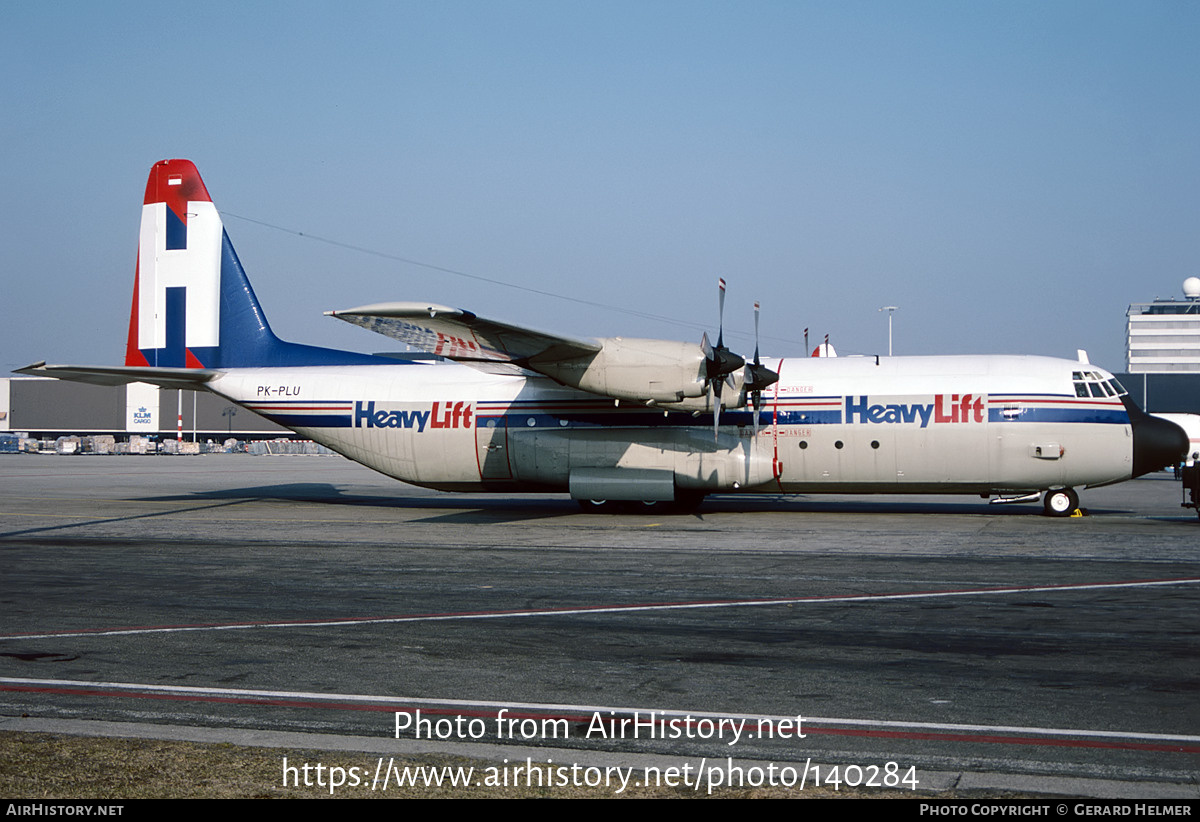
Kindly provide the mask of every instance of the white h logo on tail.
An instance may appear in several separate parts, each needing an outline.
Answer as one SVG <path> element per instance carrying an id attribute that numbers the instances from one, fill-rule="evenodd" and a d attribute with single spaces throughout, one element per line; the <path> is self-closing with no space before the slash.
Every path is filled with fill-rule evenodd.
<path id="1" fill-rule="evenodd" d="M 166 202 L 146 203 L 143 208 L 139 239 L 138 328 L 137 349 L 164 349 L 168 347 L 167 308 L 166 288 L 186 288 L 185 334 L 184 344 L 187 348 L 214 347 L 219 344 L 220 275 L 223 226 L 214 205 L 206 201 L 188 201 L 182 247 L 168 249 L 168 220 L 178 220 L 168 212 Z"/>

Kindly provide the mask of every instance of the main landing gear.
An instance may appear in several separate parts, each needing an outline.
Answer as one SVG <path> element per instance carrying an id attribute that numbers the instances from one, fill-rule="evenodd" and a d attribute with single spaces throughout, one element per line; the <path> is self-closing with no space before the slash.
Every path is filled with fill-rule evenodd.
<path id="1" fill-rule="evenodd" d="M 1043 502 L 1046 515 L 1054 517 L 1068 517 L 1077 509 L 1079 500 L 1078 495 L 1072 488 L 1062 488 L 1060 489 L 1051 489 L 1045 492 Z"/>
<path id="2" fill-rule="evenodd" d="M 652 513 L 657 510 L 667 511 L 673 503 L 650 500 L 637 501 L 594 499 L 581 499 L 577 501 L 583 511 L 589 513 Z"/>
<path id="3" fill-rule="evenodd" d="M 597 513 L 650 513 L 677 514 L 693 512 L 702 504 L 706 494 L 700 491 L 677 490 L 675 501 L 634 501 L 591 499 L 576 500 L 584 512 Z"/>

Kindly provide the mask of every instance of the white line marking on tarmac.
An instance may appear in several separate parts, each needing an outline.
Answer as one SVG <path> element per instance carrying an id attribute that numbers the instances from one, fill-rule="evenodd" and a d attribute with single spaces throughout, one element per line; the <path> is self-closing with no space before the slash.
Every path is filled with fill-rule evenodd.
<path id="1" fill-rule="evenodd" d="M 1071 592 L 1197 584 L 1200 578 L 1179 578 L 1162 580 L 1145 580 L 1114 583 L 1087 583 L 1039 586 L 1035 585 L 943 591 L 929 591 L 881 594 L 826 595 L 749 600 L 731 600 L 572 607 L 568 606 L 532 609 L 368 617 L 352 617 L 328 620 L 299 620 L 143 627 L 0 635 L 0 641 L 137 635 L 169 633 L 307 627 L 338 627 L 362 625 L 519 618 L 722 608 L 753 607 L 802 604 L 867 603 L 903 600 L 1057 592 Z"/>

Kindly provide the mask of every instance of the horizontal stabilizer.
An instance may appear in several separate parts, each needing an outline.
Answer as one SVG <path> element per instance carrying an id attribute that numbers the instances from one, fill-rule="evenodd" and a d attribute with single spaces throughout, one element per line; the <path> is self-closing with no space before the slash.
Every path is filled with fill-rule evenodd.
<path id="1" fill-rule="evenodd" d="M 420 350 L 453 360 L 466 362 L 477 361 L 512 362 L 527 366 L 531 361 L 550 362 L 573 359 L 597 353 L 603 346 L 598 342 L 573 339 L 482 318 L 469 311 L 415 302 L 391 302 L 327 312 L 331 316 L 398 340 Z"/>
<path id="2" fill-rule="evenodd" d="M 48 365 L 44 361 L 14 371 L 19 374 L 46 377 L 97 385 L 113 386 L 139 382 L 147 383 L 170 389 L 197 390 L 221 372 L 205 369 L 164 367 Z"/>

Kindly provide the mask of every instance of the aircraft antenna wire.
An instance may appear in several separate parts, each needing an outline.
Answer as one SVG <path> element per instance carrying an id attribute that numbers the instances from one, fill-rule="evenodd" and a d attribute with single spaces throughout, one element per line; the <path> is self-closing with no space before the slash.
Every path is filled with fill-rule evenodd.
<path id="1" fill-rule="evenodd" d="M 521 285 L 418 260 L 387 252 L 286 227 L 223 210 L 221 215 L 306 239 L 388 260 L 520 291 L 620 313 L 645 319 L 672 324 L 696 330 L 707 330 L 702 324 L 586 299 Z M 798 340 L 762 335 L 768 340 L 799 346 Z M 752 338 L 747 332 L 730 332 L 740 337 Z"/>

